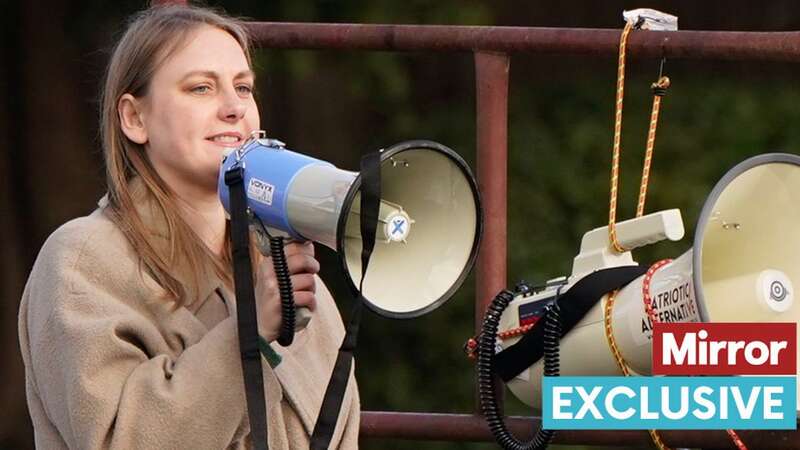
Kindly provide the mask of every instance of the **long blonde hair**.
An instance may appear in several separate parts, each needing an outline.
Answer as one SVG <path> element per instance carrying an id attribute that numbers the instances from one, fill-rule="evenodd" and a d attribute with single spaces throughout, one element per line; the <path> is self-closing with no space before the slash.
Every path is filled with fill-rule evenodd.
<path id="1" fill-rule="evenodd" d="M 144 146 L 130 141 L 122 131 L 117 104 L 124 93 L 139 97 L 146 95 L 155 72 L 161 63 L 185 42 L 196 28 L 202 25 L 210 25 L 225 31 L 235 38 L 242 48 L 250 65 L 250 40 L 243 27 L 233 19 L 213 10 L 185 5 L 153 6 L 133 16 L 124 34 L 113 51 L 106 74 L 101 101 L 101 136 L 106 166 L 108 202 L 105 212 L 117 224 L 139 256 L 139 263 L 166 292 L 166 297 L 180 306 L 195 300 L 200 280 L 207 275 L 209 265 L 198 262 L 210 262 L 210 268 L 222 279 L 230 283 L 230 243 L 226 242 L 223 258 L 216 258 L 179 214 L 175 196 L 169 187 L 158 174 L 148 158 Z M 137 176 L 165 222 L 167 245 L 157 245 L 136 208 L 131 182 Z"/>

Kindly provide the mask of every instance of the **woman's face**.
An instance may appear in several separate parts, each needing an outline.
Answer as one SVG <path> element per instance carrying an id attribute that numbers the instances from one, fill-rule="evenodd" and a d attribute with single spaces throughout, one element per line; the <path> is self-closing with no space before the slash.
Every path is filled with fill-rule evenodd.
<path id="1" fill-rule="evenodd" d="M 159 174 L 174 190 L 185 191 L 215 192 L 223 150 L 237 147 L 255 130 L 259 129 L 260 120 L 253 94 L 254 77 L 241 46 L 230 34 L 220 29 L 203 25 L 195 31 L 185 46 L 177 49 L 156 71 L 151 81 L 147 95 L 141 99 L 140 116 L 146 136 L 145 147 L 150 160 Z"/>

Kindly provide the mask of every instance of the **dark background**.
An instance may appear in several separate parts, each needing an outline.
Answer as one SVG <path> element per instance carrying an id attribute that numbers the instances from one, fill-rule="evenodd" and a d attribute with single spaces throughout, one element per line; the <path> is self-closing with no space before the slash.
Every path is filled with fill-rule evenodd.
<path id="1" fill-rule="evenodd" d="M 97 124 L 99 82 L 112 46 L 128 15 L 148 5 L 143 1 L 31 2 L 6 0 L 0 9 L 0 190 L 0 300 L 0 449 L 32 448 L 32 433 L 25 402 L 23 369 L 17 339 L 17 308 L 26 277 L 45 238 L 65 220 L 89 213 L 104 190 Z M 439 141 L 458 151 L 475 167 L 475 81 L 472 55 L 341 51 L 259 50 L 255 56 L 263 127 L 292 148 L 354 170 L 360 154 L 404 140 L 420 137 Z M 536 282 L 568 272 L 583 233 L 606 222 L 616 58 L 558 57 L 521 53 L 512 57 L 509 102 L 509 284 L 521 278 Z M 666 70 L 674 84 L 664 99 L 647 211 L 677 207 L 682 209 L 688 234 L 680 244 L 659 244 L 635 254 L 642 263 L 676 256 L 690 246 L 695 221 L 707 193 L 726 170 L 748 156 L 769 151 L 800 152 L 800 93 L 794 64 L 667 61 Z M 800 9 L 794 1 L 656 1 L 647 3 L 623 1 L 388 1 L 239 1 L 218 2 L 228 13 L 263 21 L 287 21 L 539 26 L 622 28 L 621 11 L 647 5 L 679 16 L 680 29 L 781 31 L 800 29 Z M 470 278 L 451 302 L 424 318 L 401 322 L 366 315 L 361 336 L 357 367 L 364 410 L 471 412 L 474 399 L 473 368 L 460 349 L 473 330 L 474 279 Z M 633 215 L 650 107 L 649 84 L 657 78 L 657 60 L 631 60 L 628 66 L 622 164 L 621 219 Z M 363 448 L 494 448 L 489 444 L 383 441 L 364 441 Z M 343 312 L 351 306 L 330 253 L 320 249 L 326 282 L 334 289 Z M 507 411 L 524 415 L 526 409 L 509 399 Z"/>

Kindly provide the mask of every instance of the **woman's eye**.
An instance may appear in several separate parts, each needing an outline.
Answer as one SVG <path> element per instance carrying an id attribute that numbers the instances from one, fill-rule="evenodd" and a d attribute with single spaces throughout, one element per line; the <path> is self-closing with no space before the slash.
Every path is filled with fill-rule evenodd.
<path id="1" fill-rule="evenodd" d="M 192 87 L 190 90 L 192 93 L 199 94 L 204 94 L 209 92 L 211 88 L 207 85 L 197 85 L 199 86 Z"/>
<path id="2" fill-rule="evenodd" d="M 248 95 L 252 94 L 253 90 L 252 86 L 246 85 L 240 85 L 236 87 L 237 91 L 238 92 L 243 95 Z"/>

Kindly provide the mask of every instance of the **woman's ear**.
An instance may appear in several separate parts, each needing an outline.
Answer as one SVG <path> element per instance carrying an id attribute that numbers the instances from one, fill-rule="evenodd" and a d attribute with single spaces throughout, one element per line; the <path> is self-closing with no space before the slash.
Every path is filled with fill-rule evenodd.
<path id="1" fill-rule="evenodd" d="M 143 118 L 142 103 L 129 93 L 125 93 L 120 99 L 118 103 L 118 112 L 122 130 L 128 139 L 138 144 L 144 145 L 148 141 L 147 130 Z"/>

